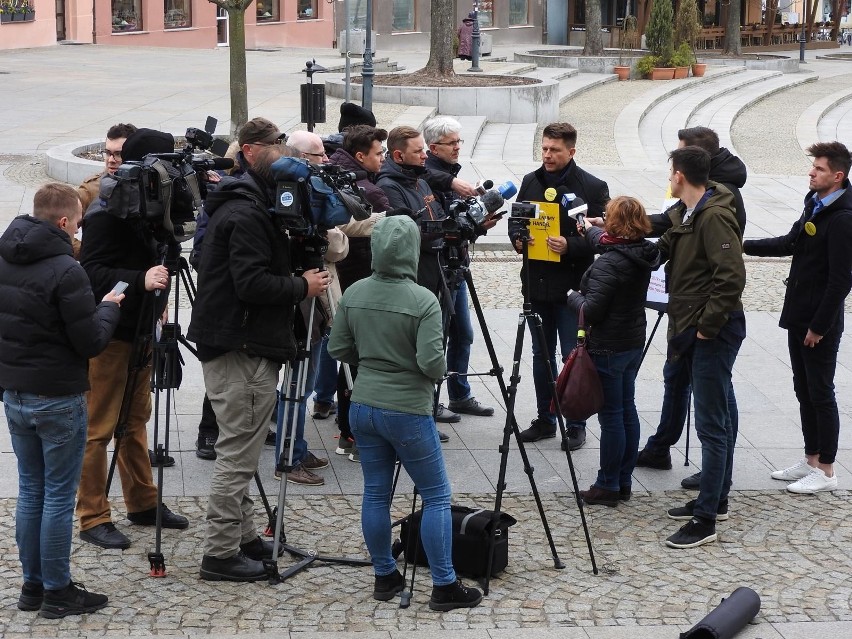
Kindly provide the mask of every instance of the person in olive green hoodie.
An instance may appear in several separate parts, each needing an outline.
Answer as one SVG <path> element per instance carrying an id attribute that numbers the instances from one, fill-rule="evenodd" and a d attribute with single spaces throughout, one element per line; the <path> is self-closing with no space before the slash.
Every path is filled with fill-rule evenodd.
<path id="1" fill-rule="evenodd" d="M 429 608 L 441 611 L 477 606 L 483 597 L 477 589 L 465 587 L 457 578 L 451 560 L 452 541 L 451 492 L 432 410 L 434 398 L 434 384 L 447 372 L 443 351 L 441 311 L 436 296 L 416 283 L 421 234 L 412 218 L 397 216 L 378 221 L 371 236 L 372 275 L 351 285 L 342 296 L 328 344 L 328 353 L 337 360 L 360 367 L 351 397 L 350 424 L 359 448 L 364 484 L 362 508 L 362 530 L 375 569 L 374 599 L 389 601 L 405 587 L 392 555 L 390 504 L 395 463 L 398 458 L 423 498 L 421 534 L 434 583 Z"/>

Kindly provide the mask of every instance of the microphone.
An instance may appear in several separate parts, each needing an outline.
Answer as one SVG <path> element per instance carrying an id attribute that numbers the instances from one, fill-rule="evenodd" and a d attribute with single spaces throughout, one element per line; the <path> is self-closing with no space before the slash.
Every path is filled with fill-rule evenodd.
<path id="1" fill-rule="evenodd" d="M 476 191 L 479 195 L 483 195 L 489 190 L 493 188 L 493 181 L 488 179 L 481 182 L 477 182 L 475 186 Z"/>
<path id="2" fill-rule="evenodd" d="M 567 192 L 562 195 L 560 202 L 560 208 L 565 210 L 565 214 L 575 219 L 578 224 L 582 224 L 588 211 L 588 205 L 580 198 L 575 193 Z"/>
<path id="3" fill-rule="evenodd" d="M 482 203 L 489 214 L 496 212 L 505 204 L 505 200 L 514 196 L 517 192 L 517 188 L 511 181 L 507 181 L 494 189 L 486 191 L 480 198 Z M 482 184 L 494 184 L 489 179 Z"/>
<path id="4" fill-rule="evenodd" d="M 350 172 L 354 175 L 354 179 L 356 182 L 368 179 L 368 172 L 361 170 L 357 171 L 354 171 Z"/>

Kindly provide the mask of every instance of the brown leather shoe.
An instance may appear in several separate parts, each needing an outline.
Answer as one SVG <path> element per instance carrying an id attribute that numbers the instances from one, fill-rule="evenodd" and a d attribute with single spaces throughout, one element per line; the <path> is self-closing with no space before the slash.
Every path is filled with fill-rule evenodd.
<path id="1" fill-rule="evenodd" d="M 603 505 L 615 508 L 620 500 L 620 495 L 619 491 L 612 491 L 600 488 L 593 485 L 586 491 L 581 491 L 580 495 L 583 499 L 584 503 L 588 505 Z"/>
<path id="2" fill-rule="evenodd" d="M 324 485 L 324 479 L 320 476 L 312 472 L 303 465 L 305 464 L 299 464 L 290 472 L 286 474 L 286 478 L 289 483 L 308 485 Z"/>

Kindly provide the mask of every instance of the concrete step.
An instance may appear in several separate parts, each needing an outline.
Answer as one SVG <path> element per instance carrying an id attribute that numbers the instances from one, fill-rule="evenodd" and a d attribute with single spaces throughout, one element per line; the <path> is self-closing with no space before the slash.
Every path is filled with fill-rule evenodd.
<path id="1" fill-rule="evenodd" d="M 644 113 L 640 122 L 639 132 L 641 141 L 648 159 L 652 164 L 666 164 L 669 151 L 677 147 L 677 131 L 686 127 L 688 122 L 695 112 L 709 103 L 735 91 L 740 91 L 749 86 L 782 76 L 781 71 L 752 71 L 740 69 L 726 69 L 716 74 L 707 82 L 695 82 L 677 92 L 668 94 L 665 98 L 655 102 L 651 108 Z"/>
<path id="2" fill-rule="evenodd" d="M 827 142 L 838 140 L 849 144 L 852 140 L 852 89 L 848 89 L 839 93 L 834 93 L 819 100 L 808 107 L 798 118 L 796 128 L 796 134 L 798 142 L 803 151 L 816 141 Z"/>
<path id="3" fill-rule="evenodd" d="M 550 67 L 537 67 L 534 71 L 526 73 L 523 75 L 543 80 L 552 80 L 561 81 L 575 76 L 580 73 L 578 69 Z"/>
<path id="4" fill-rule="evenodd" d="M 373 58 L 374 71 L 379 72 L 397 72 L 403 70 L 395 61 L 392 61 L 388 58 Z M 350 72 L 353 74 L 360 74 L 363 68 L 363 60 L 360 58 L 350 58 Z M 345 74 L 345 61 L 337 64 L 326 67 L 328 73 L 341 74 Z"/>
<path id="5" fill-rule="evenodd" d="M 534 148 L 538 123 L 522 124 L 495 123 L 487 122 L 481 131 L 474 149 L 471 154 L 470 159 L 474 161 L 488 162 L 503 158 L 511 158 L 519 162 L 534 162 Z"/>
<path id="6" fill-rule="evenodd" d="M 487 123 L 487 119 L 483 116 L 454 116 L 462 126 L 461 137 L 465 140 L 465 144 L 461 148 L 460 157 L 460 161 L 463 165 L 470 161 L 481 134 Z"/>
<path id="7" fill-rule="evenodd" d="M 409 126 L 418 129 L 424 121 L 436 115 L 437 108 L 428 106 L 408 106 L 406 110 L 393 120 L 387 128 L 388 131 L 399 126 Z"/>
<path id="8" fill-rule="evenodd" d="M 614 74 L 582 73 L 578 73 L 559 82 L 559 97 L 560 105 L 574 97 L 597 86 L 610 82 L 617 81 L 617 76 Z"/>
<path id="9" fill-rule="evenodd" d="M 742 89 L 727 94 L 709 102 L 696 111 L 687 123 L 687 126 L 707 126 L 717 132 L 722 147 L 727 147 L 732 153 L 737 154 L 735 147 L 731 138 L 731 128 L 738 114 L 749 106 L 774 94 L 807 83 L 816 81 L 819 76 L 808 71 L 794 74 L 785 74 L 779 77 L 770 78 L 762 82 L 746 86 Z"/>

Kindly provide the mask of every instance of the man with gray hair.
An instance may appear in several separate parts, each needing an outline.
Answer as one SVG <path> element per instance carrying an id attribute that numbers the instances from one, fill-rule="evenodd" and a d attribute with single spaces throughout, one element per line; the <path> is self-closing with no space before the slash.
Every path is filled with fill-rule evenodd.
<path id="1" fill-rule="evenodd" d="M 481 404 L 473 395 L 467 377 L 470 353 L 474 335 L 469 311 L 467 284 L 460 272 L 446 274 L 448 286 L 452 292 L 453 311 L 447 327 L 447 346 L 446 355 L 448 371 L 459 373 L 447 379 L 447 388 L 449 399 L 449 411 L 440 407 L 435 419 L 440 422 L 449 423 L 460 421 L 459 413 L 481 416 L 492 416 L 494 408 Z M 462 196 L 475 195 L 477 190 L 473 186 L 457 177 L 462 167 L 458 161 L 463 140 L 460 136 L 462 127 L 458 121 L 448 116 L 439 116 L 425 121 L 421 127 L 427 150 L 426 167 L 429 171 L 429 182 L 448 215 L 451 204 Z M 464 247 L 464 267 L 470 266 L 466 241 Z M 450 185 L 450 190 L 442 190 L 440 184 Z"/>

